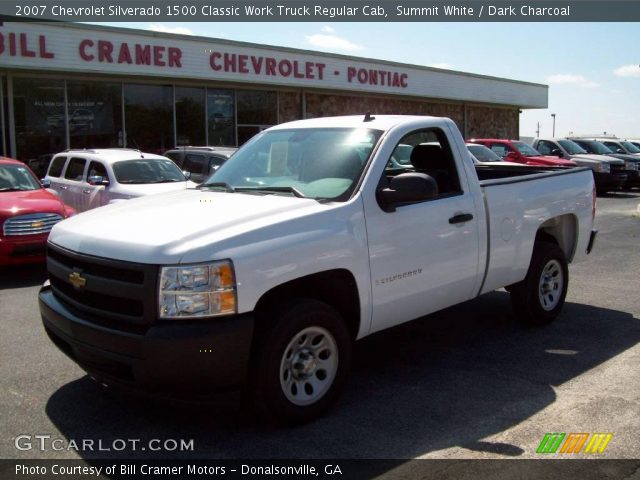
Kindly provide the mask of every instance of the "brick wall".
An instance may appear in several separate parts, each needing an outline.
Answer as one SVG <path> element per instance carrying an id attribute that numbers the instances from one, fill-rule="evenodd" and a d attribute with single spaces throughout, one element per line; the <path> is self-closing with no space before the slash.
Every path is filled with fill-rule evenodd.
<path id="1" fill-rule="evenodd" d="M 306 102 L 306 118 L 359 114 L 364 115 L 368 110 L 374 114 L 397 114 L 443 116 L 451 118 L 463 133 L 465 123 L 464 118 L 465 106 L 459 103 L 442 103 L 394 98 L 390 97 L 370 97 L 359 95 L 339 95 L 312 93 L 307 92 L 305 96 Z M 519 112 L 517 107 L 512 108 L 477 106 L 467 106 L 467 127 L 466 138 L 479 137 L 518 138 L 519 132 Z M 302 108 L 302 101 L 301 94 L 296 92 L 279 92 L 279 99 L 280 123 L 301 118 Z"/>

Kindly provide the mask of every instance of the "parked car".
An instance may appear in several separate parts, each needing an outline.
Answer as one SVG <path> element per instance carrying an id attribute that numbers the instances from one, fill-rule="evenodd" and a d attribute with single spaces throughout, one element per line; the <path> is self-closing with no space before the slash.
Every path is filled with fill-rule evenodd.
<path id="1" fill-rule="evenodd" d="M 611 150 L 605 145 L 599 141 L 580 138 L 568 138 L 571 140 L 590 154 L 616 158 L 624 162 L 624 171 L 627 175 L 627 179 L 625 186 L 629 188 L 640 186 L 640 157 L 632 155 L 616 153 Z"/>
<path id="2" fill-rule="evenodd" d="M 81 212 L 108 204 L 146 195 L 170 192 L 196 186 L 193 182 L 189 181 L 172 160 L 162 156 L 141 152 L 136 149 L 112 149 L 68 150 L 54 156 L 51 162 L 45 179 L 58 194 L 64 202 Z"/>
<path id="3" fill-rule="evenodd" d="M 640 140 L 634 139 L 627 139 L 627 141 L 634 145 L 636 148 L 640 149 Z"/>
<path id="4" fill-rule="evenodd" d="M 542 153 L 555 156 L 559 158 L 570 159 L 579 165 L 588 167 L 593 170 L 597 191 L 602 193 L 621 189 L 627 182 L 628 176 L 625 170 L 625 161 L 608 156 L 589 154 L 581 147 L 574 142 L 565 138 L 558 139 L 554 138 L 537 138 L 533 140 L 532 146 Z"/>
<path id="5" fill-rule="evenodd" d="M 491 149 L 505 161 L 518 163 L 535 166 L 554 166 L 575 167 L 577 164 L 569 160 L 563 160 L 553 156 L 545 156 L 524 142 L 515 140 L 495 139 L 471 139 L 467 143 L 474 143 L 483 145 Z"/>
<path id="6" fill-rule="evenodd" d="M 56 223 L 75 214 L 74 209 L 66 205 L 55 195 L 45 189 L 34 174 L 23 162 L 0 156 L 0 266 L 15 265 L 43 262 L 45 258 L 45 252 L 46 242 L 50 231 Z"/>
<path id="7" fill-rule="evenodd" d="M 492 150 L 480 144 L 466 143 L 466 147 L 471 155 L 473 162 L 479 164 L 486 164 L 495 166 L 499 165 L 506 166 L 523 166 L 525 165 L 513 162 L 506 162 Z"/>
<path id="8" fill-rule="evenodd" d="M 354 340 L 506 286 L 521 321 L 538 325 L 552 321 L 562 310 L 569 280 L 567 264 L 583 259 L 593 248 L 595 203 L 593 175 L 588 169 L 506 168 L 500 166 L 476 169 L 469 160 L 463 139 L 452 119 L 428 117 L 369 115 L 310 119 L 273 126 L 242 147 L 200 187 L 153 198 L 142 198 L 85 213 L 55 226 L 49 242 L 49 281 L 38 294 L 43 325 L 56 346 L 101 382 L 149 390 L 158 394 L 192 396 L 245 387 L 260 413 L 284 423 L 300 423 L 319 416 L 334 403 L 347 378 Z M 410 145 L 412 172 L 387 167 L 395 149 Z"/>
<path id="9" fill-rule="evenodd" d="M 238 149 L 233 147 L 211 147 L 207 146 L 199 147 L 189 146 L 187 147 L 177 147 L 164 153 L 165 156 L 173 160 L 181 169 L 190 173 L 191 175 L 190 179 L 196 183 L 202 183 L 222 165 Z"/>

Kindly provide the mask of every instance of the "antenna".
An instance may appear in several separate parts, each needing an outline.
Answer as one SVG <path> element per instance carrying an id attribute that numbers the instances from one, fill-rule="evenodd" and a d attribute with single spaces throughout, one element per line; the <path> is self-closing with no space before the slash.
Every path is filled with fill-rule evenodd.
<path id="1" fill-rule="evenodd" d="M 364 117 L 363 122 L 369 122 L 375 120 L 375 117 L 371 115 L 371 112 L 367 112 Z"/>

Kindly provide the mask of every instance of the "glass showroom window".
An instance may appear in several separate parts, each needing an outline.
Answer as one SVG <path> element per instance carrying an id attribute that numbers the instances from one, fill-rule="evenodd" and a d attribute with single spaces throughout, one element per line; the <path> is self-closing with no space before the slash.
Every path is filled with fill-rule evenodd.
<path id="1" fill-rule="evenodd" d="M 205 145 L 206 122 L 205 115 L 205 88 L 179 87 L 175 87 L 176 128 L 177 137 L 176 142 L 177 145 Z"/>
<path id="2" fill-rule="evenodd" d="M 71 148 L 100 148 L 119 147 L 123 146 L 121 91 L 121 84 L 79 81 L 67 82 L 68 124 Z"/>
<path id="3" fill-rule="evenodd" d="M 277 123 L 277 92 L 261 91 L 237 90 L 237 109 L 238 113 L 237 117 L 238 127 L 238 145 L 241 145 L 262 130 Z"/>
<path id="4" fill-rule="evenodd" d="M 225 89 L 207 89 L 208 140 L 208 144 L 214 146 L 236 146 L 235 127 L 235 115 L 234 94 L 233 90 Z"/>
<path id="5" fill-rule="evenodd" d="M 169 149 L 174 147 L 173 124 L 173 90 L 171 86 L 132 84 L 124 84 L 125 110 L 126 146 L 130 148 L 137 148 L 147 152 L 160 154 Z"/>
<path id="6" fill-rule="evenodd" d="M 17 158 L 26 162 L 40 157 L 57 153 L 66 148 L 64 97 L 64 80 L 24 78 L 13 78 L 13 95 Z"/>

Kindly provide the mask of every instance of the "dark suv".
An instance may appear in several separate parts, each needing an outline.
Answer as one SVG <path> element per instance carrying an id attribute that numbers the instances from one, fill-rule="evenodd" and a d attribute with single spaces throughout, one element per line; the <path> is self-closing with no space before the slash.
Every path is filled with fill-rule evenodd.
<path id="1" fill-rule="evenodd" d="M 234 153 L 238 149 L 233 147 L 187 146 L 185 147 L 177 147 L 164 153 L 165 156 L 171 159 L 183 170 L 191 173 L 190 180 L 196 183 L 202 183 Z"/>

